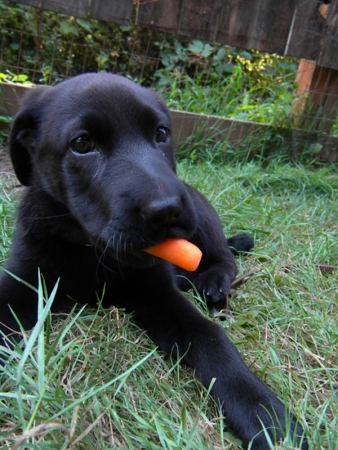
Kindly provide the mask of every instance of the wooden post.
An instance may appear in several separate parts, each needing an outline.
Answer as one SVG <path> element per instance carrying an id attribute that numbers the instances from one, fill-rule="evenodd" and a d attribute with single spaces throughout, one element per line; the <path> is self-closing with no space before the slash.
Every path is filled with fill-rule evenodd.
<path id="1" fill-rule="evenodd" d="M 329 134 L 336 119 L 338 106 L 338 72 L 337 70 L 320 67 L 317 66 L 314 71 L 310 88 L 310 109 L 312 104 L 314 107 L 313 115 L 317 111 L 320 113 L 321 117 L 316 120 L 315 127 L 321 131 Z"/>
<path id="2" fill-rule="evenodd" d="M 299 63 L 296 79 L 297 87 L 296 91 L 297 97 L 293 104 L 292 109 L 292 115 L 295 116 L 295 122 L 298 126 L 301 117 L 304 112 L 306 105 L 308 93 L 309 93 L 315 68 L 316 68 L 316 61 L 304 59 L 301 59 Z"/>
<path id="3" fill-rule="evenodd" d="M 316 61 L 312 60 L 301 59 L 299 65 L 296 79 L 297 85 L 297 98 L 294 103 L 292 109 L 292 113 L 295 117 L 295 124 L 311 125 L 312 128 L 329 134 L 336 119 L 338 106 L 338 70 L 317 66 Z M 318 7 L 319 12 L 323 19 L 327 20 L 330 4 L 324 3 Z"/>

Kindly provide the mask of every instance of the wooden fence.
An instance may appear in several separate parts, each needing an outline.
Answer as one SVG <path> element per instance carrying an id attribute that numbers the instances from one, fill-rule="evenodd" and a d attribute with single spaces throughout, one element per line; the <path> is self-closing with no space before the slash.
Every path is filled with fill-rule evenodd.
<path id="1" fill-rule="evenodd" d="M 91 17 L 97 19 L 126 24 L 132 20 L 133 3 L 138 4 L 137 21 L 139 25 L 151 27 L 167 32 L 184 35 L 206 41 L 212 41 L 245 49 L 256 49 L 264 52 L 315 60 L 318 66 L 327 68 L 338 69 L 338 0 L 327 1 L 309 0 L 286 0 L 282 1 L 270 0 L 141 0 L 137 1 L 129 0 L 20 0 L 19 3 L 78 17 Z M 330 3 L 327 15 L 323 17 L 320 7 L 322 3 Z"/>
<path id="2" fill-rule="evenodd" d="M 301 116 L 310 106 L 312 111 L 311 124 L 314 116 L 319 117 L 317 123 L 322 131 L 329 133 L 336 119 L 338 104 L 338 0 L 319 1 L 315 0 L 291 0 L 285 1 L 263 0 L 159 0 L 157 1 L 145 1 L 140 4 L 138 10 L 138 24 L 177 34 L 186 35 L 196 39 L 216 42 L 246 49 L 255 49 L 264 52 L 294 57 L 302 59 L 297 79 L 299 86 L 297 94 L 303 98 L 294 106 L 294 112 Z M 310 122 L 304 117 L 302 123 Z M 310 98 L 305 102 L 306 97 Z"/>
<path id="3" fill-rule="evenodd" d="M 321 2 L 317 0 L 288 0 L 284 1 L 268 0 L 162 0 L 150 2 L 144 1 L 139 5 L 138 24 L 154 27 L 161 30 L 190 36 L 197 39 L 216 42 L 246 49 L 256 49 L 264 52 L 315 60 L 319 66 L 338 69 L 337 11 L 337 0 L 332 1 L 326 20 L 322 17 L 319 7 Z"/>
<path id="4" fill-rule="evenodd" d="M 246 49 L 254 49 L 269 53 L 275 53 L 300 58 L 301 62 L 297 80 L 299 84 L 298 93 L 302 100 L 295 105 L 295 111 L 300 114 L 304 111 L 309 103 L 317 108 L 321 130 L 329 134 L 337 115 L 338 93 L 338 0 L 287 0 L 279 2 L 275 0 L 21 0 L 16 2 L 77 17 L 87 17 L 125 25 L 131 22 L 136 9 L 136 23 L 141 26 L 191 37 L 199 40 L 216 42 Z M 331 151 L 335 155 L 331 159 L 338 160 L 338 147 L 335 139 L 331 140 Z"/>
<path id="5" fill-rule="evenodd" d="M 26 5 L 31 6 L 45 10 L 50 10 L 58 13 L 81 18 L 91 17 L 92 19 L 102 20 L 125 25 L 129 23 L 131 19 L 133 6 L 133 0 L 23 0 L 14 3 L 20 3 Z"/>

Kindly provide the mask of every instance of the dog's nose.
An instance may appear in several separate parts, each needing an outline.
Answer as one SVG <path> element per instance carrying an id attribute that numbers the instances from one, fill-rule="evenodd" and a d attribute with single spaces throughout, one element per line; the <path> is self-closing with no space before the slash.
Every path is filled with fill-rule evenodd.
<path id="1" fill-rule="evenodd" d="M 150 201 L 148 204 L 141 208 L 141 214 L 147 225 L 159 229 L 168 226 L 176 221 L 179 217 L 183 210 L 183 206 L 181 198 L 175 196 L 175 197 L 168 198 Z"/>

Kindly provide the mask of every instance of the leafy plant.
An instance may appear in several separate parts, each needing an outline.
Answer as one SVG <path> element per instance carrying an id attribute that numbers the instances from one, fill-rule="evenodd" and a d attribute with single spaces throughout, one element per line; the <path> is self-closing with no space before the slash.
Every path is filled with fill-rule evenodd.
<path id="1" fill-rule="evenodd" d="M 28 75 L 24 74 L 19 74 L 17 75 L 7 70 L 6 73 L 0 73 L 0 82 L 8 82 L 22 84 L 30 85 L 32 84 L 29 80 Z"/>
<path id="2" fill-rule="evenodd" d="M 129 67 L 129 55 L 136 32 L 136 27 L 122 27 L 112 24 L 91 19 L 85 19 L 70 17 L 52 12 L 29 7 L 0 0 L 0 24 L 2 31 L 2 66 L 12 71 L 19 66 L 24 67 L 23 72 L 35 83 L 53 84 L 65 77 L 75 75 L 84 71 L 110 70 L 125 73 Z"/>
<path id="3" fill-rule="evenodd" d="M 154 75 L 154 86 L 162 92 L 171 107 L 176 109 L 216 115 L 277 125 L 290 123 L 289 114 L 295 94 L 294 74 L 297 67 L 295 60 L 260 53 L 256 51 L 245 51 L 218 44 L 209 44 L 196 40 L 190 42 L 181 38 L 175 42 L 173 46 L 169 43 L 164 46 L 161 53 L 161 61 L 162 67 Z"/>

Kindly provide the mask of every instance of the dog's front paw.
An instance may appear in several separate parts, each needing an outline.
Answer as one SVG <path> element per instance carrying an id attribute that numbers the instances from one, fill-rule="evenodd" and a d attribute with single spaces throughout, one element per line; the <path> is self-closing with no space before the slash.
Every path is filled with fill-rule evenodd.
<path id="1" fill-rule="evenodd" d="M 217 267 L 212 267 L 207 270 L 200 273 L 195 283 L 196 288 L 200 295 L 205 298 L 209 309 L 212 315 L 217 316 L 221 310 L 228 310 L 228 294 L 230 293 L 231 281 L 229 276 Z"/>

